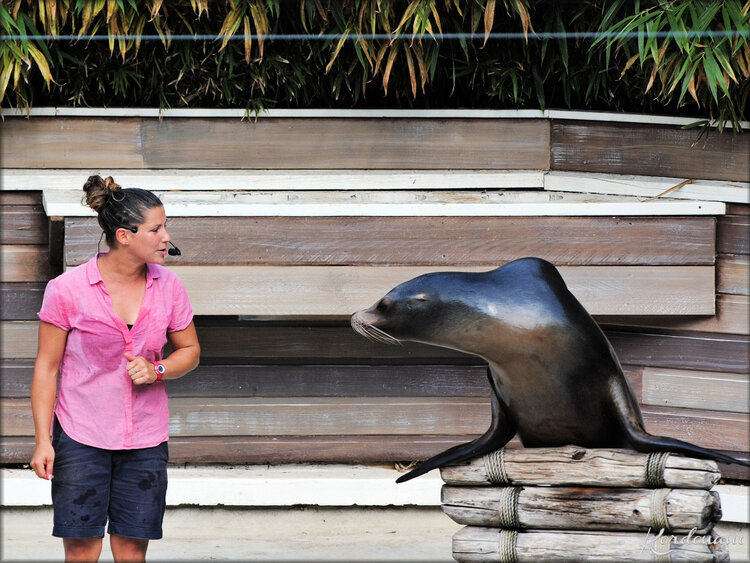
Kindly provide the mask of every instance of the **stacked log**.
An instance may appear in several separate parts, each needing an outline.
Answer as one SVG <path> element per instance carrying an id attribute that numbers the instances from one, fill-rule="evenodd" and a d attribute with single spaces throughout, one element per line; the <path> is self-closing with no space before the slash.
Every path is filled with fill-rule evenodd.
<path id="1" fill-rule="evenodd" d="M 669 561 L 720 562 L 729 560 L 726 540 L 713 534 L 713 527 L 721 518 L 720 495 L 710 489 L 721 479 L 718 467 L 714 461 L 688 458 L 665 452 L 644 454 L 626 450 L 592 449 L 569 446 L 560 448 L 502 449 L 479 458 L 441 469 L 443 511 L 457 523 L 467 525 L 453 536 L 453 557 L 458 561 L 495 561 L 514 562 L 561 561 L 664 562 Z"/>

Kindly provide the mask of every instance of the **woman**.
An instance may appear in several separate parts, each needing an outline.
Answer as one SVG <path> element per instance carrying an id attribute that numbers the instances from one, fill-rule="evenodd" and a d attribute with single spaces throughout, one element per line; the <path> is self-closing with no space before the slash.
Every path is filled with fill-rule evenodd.
<path id="1" fill-rule="evenodd" d="M 52 480 L 54 519 L 53 536 L 62 537 L 67 561 L 97 561 L 107 520 L 112 552 L 116 561 L 144 561 L 149 539 L 161 539 L 167 481 L 168 406 L 164 380 L 179 378 L 198 366 L 200 349 L 192 319 L 193 315 L 184 287 L 178 277 L 163 266 L 169 241 L 163 204 L 152 192 L 139 189 L 122 189 L 110 178 L 90 177 L 84 187 L 86 203 L 95 211 L 110 250 L 48 282 L 40 312 L 39 341 L 31 393 L 37 445 L 30 464 L 40 478 Z M 162 349 L 168 339 L 174 352 L 162 360 Z M 60 375 L 60 392 L 56 400 L 58 371 Z"/>

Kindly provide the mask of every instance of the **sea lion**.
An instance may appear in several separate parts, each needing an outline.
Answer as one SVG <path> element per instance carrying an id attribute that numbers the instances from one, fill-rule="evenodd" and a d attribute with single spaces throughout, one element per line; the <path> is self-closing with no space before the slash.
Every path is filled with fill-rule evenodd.
<path id="1" fill-rule="evenodd" d="M 721 453 L 668 437 L 654 436 L 645 431 L 638 403 L 611 345 L 598 325 L 568 289 L 556 268 L 547 261 L 537 258 L 521 258 L 486 273 L 439 272 L 422 275 L 397 286 L 373 306 L 352 315 L 350 323 L 356 332 L 374 341 L 389 343 L 412 341 L 441 346 L 476 355 L 488 361 L 488 376 L 491 387 L 492 422 L 486 433 L 471 442 L 451 448 L 431 458 L 397 480 L 403 482 L 442 466 L 480 456 L 503 446 L 517 433 L 524 447 L 553 447 L 573 444 L 593 448 L 631 448 L 641 452 L 669 451 L 731 463 L 750 464 Z"/>

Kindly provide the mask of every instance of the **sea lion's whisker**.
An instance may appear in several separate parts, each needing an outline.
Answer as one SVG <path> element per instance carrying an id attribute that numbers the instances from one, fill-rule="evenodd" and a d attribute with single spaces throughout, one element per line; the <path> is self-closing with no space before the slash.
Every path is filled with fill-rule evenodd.
<path id="1" fill-rule="evenodd" d="M 374 326 L 365 323 L 359 320 L 355 319 L 351 323 L 353 329 L 359 334 L 372 341 L 387 344 L 402 345 L 399 340 Z"/>
<path id="2" fill-rule="evenodd" d="M 367 325 L 368 330 L 373 331 L 373 335 L 379 337 L 381 342 L 389 344 L 401 345 L 401 342 L 397 339 L 378 328 L 370 325 Z"/>

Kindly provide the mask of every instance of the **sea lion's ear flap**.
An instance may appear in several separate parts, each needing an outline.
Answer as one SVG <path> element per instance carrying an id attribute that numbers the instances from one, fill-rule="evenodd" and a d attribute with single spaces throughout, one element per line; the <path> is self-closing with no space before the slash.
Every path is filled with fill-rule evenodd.
<path id="1" fill-rule="evenodd" d="M 428 299 L 428 295 L 425 293 L 420 293 L 416 295 L 412 298 L 412 299 L 416 301 L 427 301 Z"/>

